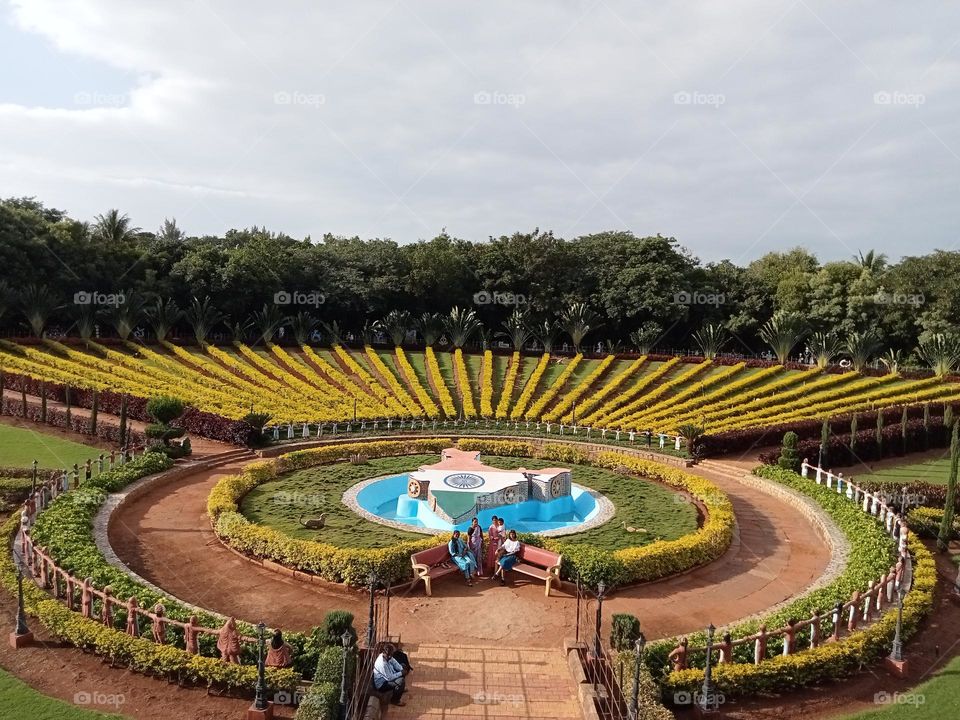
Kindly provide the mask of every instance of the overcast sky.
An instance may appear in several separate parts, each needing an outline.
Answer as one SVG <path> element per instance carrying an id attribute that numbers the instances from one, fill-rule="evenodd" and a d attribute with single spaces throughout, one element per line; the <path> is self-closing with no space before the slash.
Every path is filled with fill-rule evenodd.
<path id="1" fill-rule="evenodd" d="M 191 235 L 258 224 L 299 237 L 329 232 L 410 242 L 446 231 L 473 240 L 539 227 L 565 237 L 614 229 L 673 236 L 705 261 L 729 258 L 742 264 L 772 249 L 803 245 L 827 261 L 874 247 L 894 258 L 957 245 L 960 177 L 960 4 L 940 2 L 883 3 L 750 0 L 658 2 L 356 2 L 3 0 L 0 16 L 0 196 L 33 195 L 84 220 L 115 206 L 149 230 L 171 216 Z"/>

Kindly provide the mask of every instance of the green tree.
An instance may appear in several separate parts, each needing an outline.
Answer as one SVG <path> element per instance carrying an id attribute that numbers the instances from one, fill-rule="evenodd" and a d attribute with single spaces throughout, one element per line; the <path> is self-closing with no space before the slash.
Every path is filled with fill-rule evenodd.
<path id="1" fill-rule="evenodd" d="M 701 329 L 694 333 L 693 338 L 703 354 L 704 358 L 711 360 L 715 358 L 725 344 L 729 341 L 729 337 L 721 325 L 717 324 L 706 324 Z"/>
<path id="2" fill-rule="evenodd" d="M 941 552 L 946 550 L 952 536 L 953 523 L 955 508 L 958 473 L 958 464 L 960 464 L 960 439 L 957 434 L 960 430 L 960 423 L 955 423 L 952 428 L 950 450 L 950 466 L 943 514 L 937 541 L 938 548 Z"/>
<path id="3" fill-rule="evenodd" d="M 103 214 L 96 216 L 92 230 L 93 237 L 99 240 L 110 243 L 124 243 L 135 239 L 141 229 L 133 226 L 131 220 L 128 215 L 120 213 L 118 209 L 112 209 Z"/>
<path id="4" fill-rule="evenodd" d="M 806 326 L 799 314 L 787 313 L 778 313 L 765 324 L 760 330 L 760 337 L 771 349 L 781 364 L 786 363 L 792 350 L 802 339 L 806 333 Z"/>
<path id="5" fill-rule="evenodd" d="M 778 462 L 779 467 L 794 472 L 799 472 L 800 468 L 800 460 L 797 449 L 798 436 L 795 432 L 791 431 L 785 433 L 783 438 L 780 456 Z"/>
<path id="6" fill-rule="evenodd" d="M 579 353 L 584 339 L 592 330 L 596 329 L 600 318 L 582 302 L 573 303 L 560 314 L 560 328 L 571 338 L 575 351 Z"/>

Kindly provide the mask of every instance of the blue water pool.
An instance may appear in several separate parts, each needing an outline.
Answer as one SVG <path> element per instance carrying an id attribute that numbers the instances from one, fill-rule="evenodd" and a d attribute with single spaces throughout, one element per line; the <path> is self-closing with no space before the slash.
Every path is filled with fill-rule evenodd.
<path id="1" fill-rule="evenodd" d="M 479 512 L 478 516 L 481 527 L 489 527 L 492 514 L 504 518 L 506 527 L 517 531 L 534 533 L 575 528 L 595 518 L 600 510 L 597 500 L 587 489 L 573 484 L 571 495 L 545 502 L 531 500 L 511 505 L 503 505 Z M 411 531 L 417 528 L 439 530 L 465 529 L 470 525 L 469 520 L 455 526 L 438 516 L 429 508 L 427 501 L 410 498 L 407 493 L 409 475 L 405 473 L 372 481 L 356 493 L 357 504 L 365 511 L 385 520 L 411 525 Z"/>

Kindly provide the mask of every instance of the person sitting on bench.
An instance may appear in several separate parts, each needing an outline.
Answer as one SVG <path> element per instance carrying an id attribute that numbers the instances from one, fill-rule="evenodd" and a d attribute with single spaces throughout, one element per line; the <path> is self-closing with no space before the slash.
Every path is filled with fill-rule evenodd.
<path id="1" fill-rule="evenodd" d="M 401 665 L 393 656 L 395 649 L 392 644 L 386 644 L 374 664 L 373 677 L 373 683 L 376 691 L 392 691 L 391 703 L 398 706 L 403 706 L 402 697 L 405 691 L 404 669 Z"/>
<path id="2" fill-rule="evenodd" d="M 504 542 L 498 554 L 498 567 L 494 577 L 498 574 L 500 575 L 501 586 L 505 584 L 505 572 L 512 569 L 519 559 L 519 553 L 521 548 L 521 544 L 517 538 L 517 534 L 515 530 L 510 530 L 508 537 Z"/>
<path id="3" fill-rule="evenodd" d="M 477 561 L 465 542 L 461 539 L 459 530 L 455 530 L 451 539 L 448 544 L 448 551 L 452 560 L 461 571 L 465 578 L 468 586 L 472 586 L 472 578 L 478 571 Z"/>

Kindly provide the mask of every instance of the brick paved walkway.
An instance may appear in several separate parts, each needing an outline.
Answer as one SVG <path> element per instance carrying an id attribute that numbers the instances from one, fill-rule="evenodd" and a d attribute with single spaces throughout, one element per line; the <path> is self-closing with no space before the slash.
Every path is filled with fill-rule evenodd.
<path id="1" fill-rule="evenodd" d="M 410 691 L 404 698 L 405 707 L 390 707 L 387 714 L 388 720 L 401 720 L 454 718 L 458 720 L 475 720 L 490 718 L 501 720 L 561 719 L 582 717 L 573 681 L 561 650 L 465 645 L 407 644 L 403 645 L 415 670 L 408 678 Z"/>

